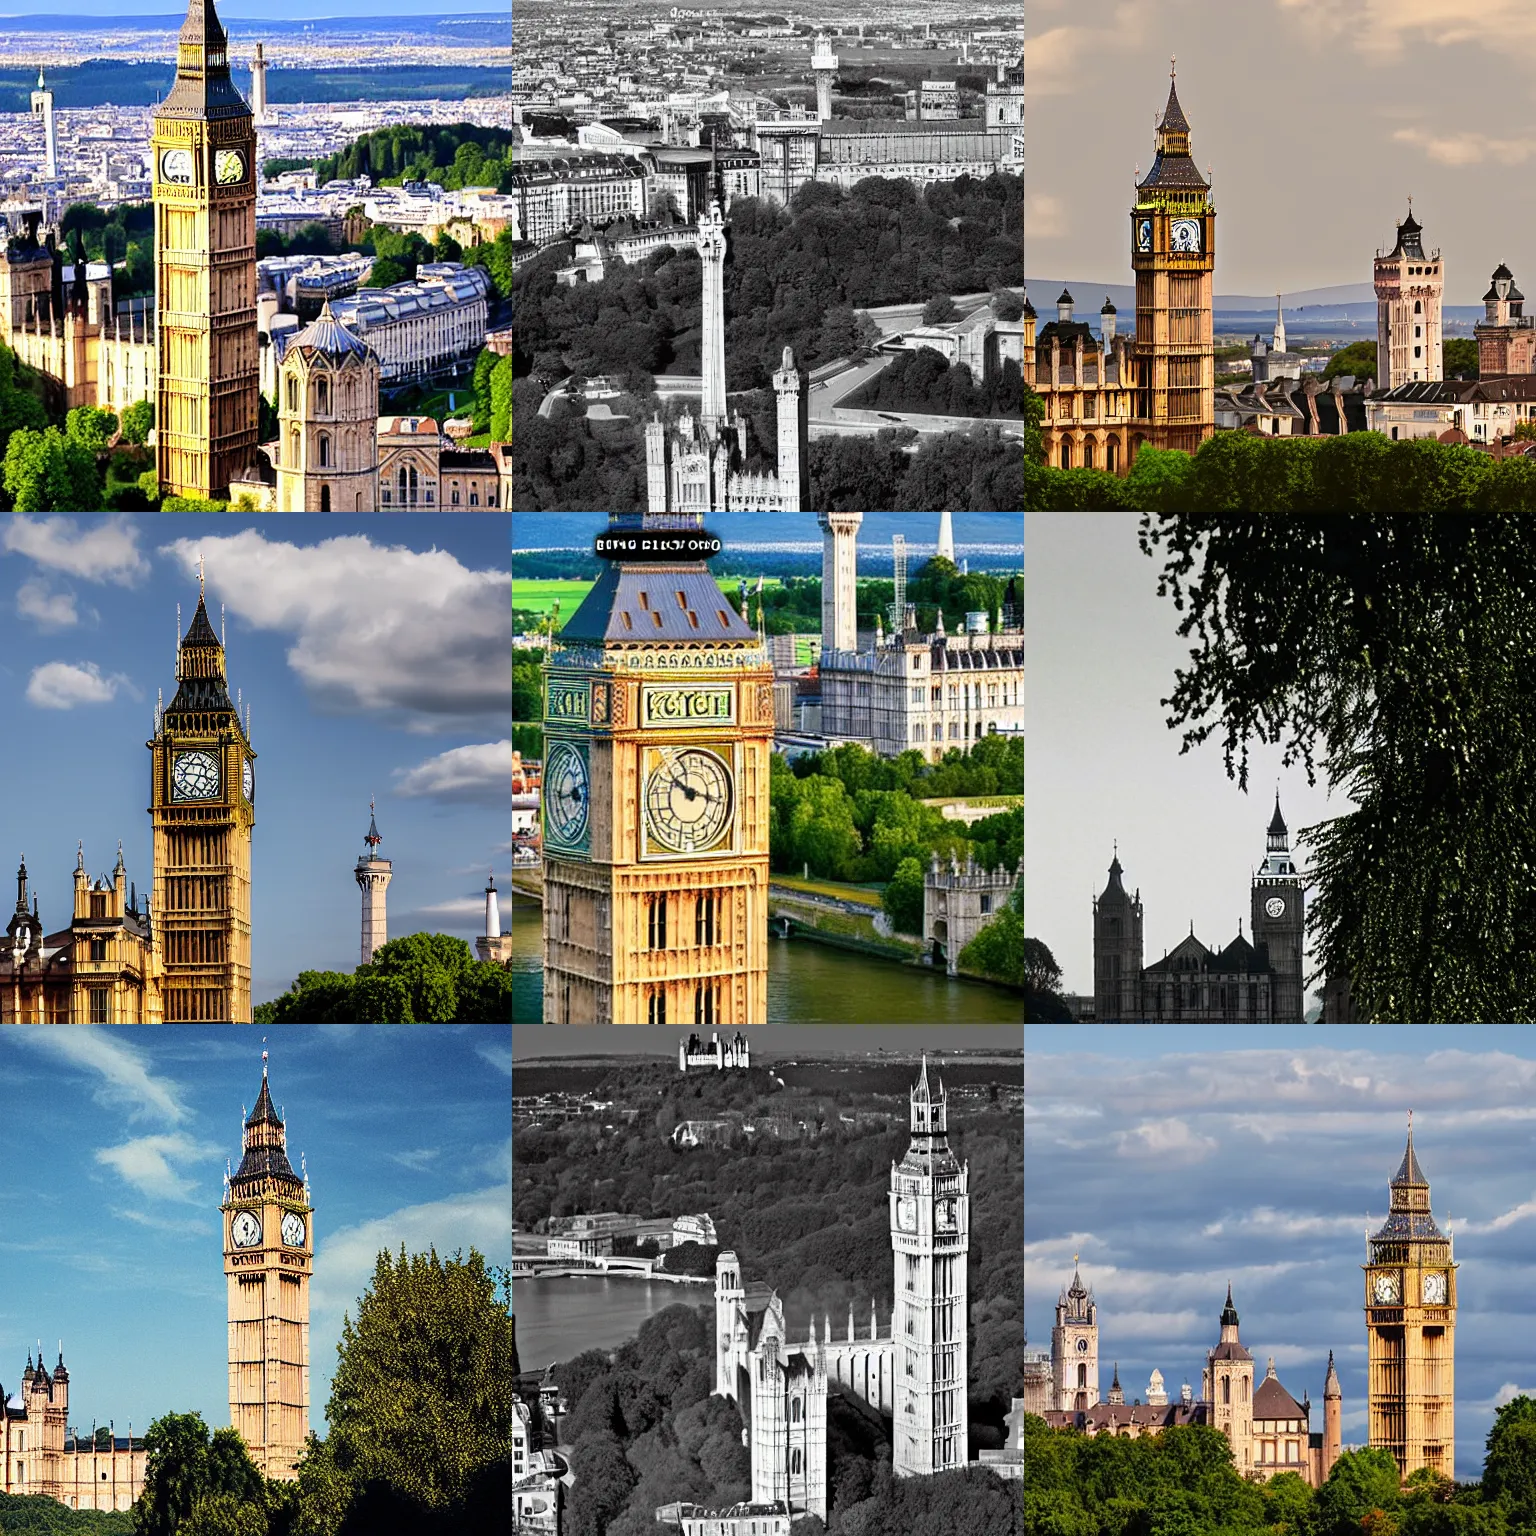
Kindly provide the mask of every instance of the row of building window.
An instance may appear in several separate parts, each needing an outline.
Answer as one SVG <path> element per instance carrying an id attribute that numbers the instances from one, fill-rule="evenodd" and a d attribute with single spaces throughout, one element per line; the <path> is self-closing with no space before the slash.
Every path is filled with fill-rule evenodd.
<path id="1" fill-rule="evenodd" d="M 1005 707 L 1019 704 L 1017 680 L 1011 683 L 1012 696 L 1010 701 L 1010 683 L 1006 681 L 1000 684 L 995 682 L 987 684 L 987 707 Z M 972 684 L 965 684 L 963 706 L 959 699 L 960 685 L 949 684 L 949 705 L 950 709 L 981 707 L 981 684 L 977 682 L 974 702 L 971 695 Z M 936 685 L 931 688 L 931 697 L 925 700 L 925 691 L 923 685 L 916 685 L 910 689 L 910 700 L 913 705 L 922 706 L 926 701 L 937 707 L 942 705 L 942 688 Z M 1001 686 L 1001 699 L 998 693 Z"/>
<path id="2" fill-rule="evenodd" d="M 694 899 L 694 945 L 700 947 L 713 947 L 724 940 L 720 892 L 699 892 Z M 668 949 L 668 921 L 669 895 L 662 893 L 647 898 L 647 949 L 652 950 Z"/>
<path id="3" fill-rule="evenodd" d="M 718 982 L 704 981 L 697 984 L 694 993 L 694 1026 L 709 1025 L 721 1023 Z M 651 989 L 647 1001 L 648 1023 L 652 1025 L 664 1025 L 668 1023 L 667 995 L 664 987 L 657 986 Z"/>

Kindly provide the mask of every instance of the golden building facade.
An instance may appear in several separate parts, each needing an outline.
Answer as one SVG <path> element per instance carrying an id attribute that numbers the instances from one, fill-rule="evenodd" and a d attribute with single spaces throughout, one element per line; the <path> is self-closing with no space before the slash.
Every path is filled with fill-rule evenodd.
<path id="1" fill-rule="evenodd" d="M 231 1423 L 240 1433 L 255 1464 L 268 1477 L 293 1480 L 309 1428 L 309 1285 L 314 1250 L 313 1207 L 306 1178 L 295 1174 L 287 1157 L 285 1128 L 270 1096 L 264 1051 L 262 1084 L 258 1098 L 244 1126 L 242 1160 L 237 1173 L 227 1178 L 224 1202 L 224 1267 L 228 1291 L 229 1391 Z"/>
<path id="2" fill-rule="evenodd" d="M 1439 1231 L 1430 1210 L 1430 1189 L 1415 1156 L 1410 1112 L 1407 1148 L 1390 1187 L 1390 1209 L 1386 1222 L 1369 1240 L 1364 1286 L 1368 1353 L 1368 1445 L 1390 1450 L 1403 1478 L 1426 1466 L 1448 1477 L 1454 1476 L 1454 1336 L 1457 1302 L 1455 1264 L 1451 1239 Z"/>
<path id="3" fill-rule="evenodd" d="M 730 606 L 703 562 L 611 564 L 563 630 L 547 662 L 543 790 L 545 1023 L 741 1025 L 766 1022 L 769 780 L 773 730 L 772 673 L 764 641 Z M 697 528 L 695 513 L 668 521 Z"/>
<path id="4" fill-rule="evenodd" d="M 154 113 L 152 137 L 158 346 L 157 465 L 162 488 L 169 494 L 218 498 L 256 461 L 259 359 L 256 314 L 255 192 L 256 139 L 251 110 L 231 81 L 226 36 L 211 0 L 191 0 L 178 43 L 176 82 Z"/>

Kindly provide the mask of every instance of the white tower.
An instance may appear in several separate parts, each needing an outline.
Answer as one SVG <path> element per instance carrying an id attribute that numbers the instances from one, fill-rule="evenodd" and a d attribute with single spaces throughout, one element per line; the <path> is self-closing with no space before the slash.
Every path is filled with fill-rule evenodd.
<path id="1" fill-rule="evenodd" d="M 952 522 L 952 514 L 947 511 L 941 513 L 941 522 L 939 534 L 937 555 L 955 564 L 955 555 Z"/>
<path id="2" fill-rule="evenodd" d="M 800 416 L 800 378 L 794 360 L 792 348 L 786 345 L 783 350 L 781 369 L 774 374 L 772 380 L 777 399 L 778 457 L 778 477 L 781 511 L 801 511 L 802 507 Z"/>
<path id="3" fill-rule="evenodd" d="M 370 800 L 370 827 L 365 839 L 369 850 L 359 858 L 354 875 L 362 893 L 361 933 L 361 964 L 369 964 L 376 950 L 387 941 L 386 891 L 392 877 L 392 863 L 379 857 L 377 849 L 382 839 L 377 830 L 373 802 Z"/>
<path id="4" fill-rule="evenodd" d="M 266 64 L 262 42 L 258 41 L 255 45 L 255 51 L 251 66 L 252 84 L 250 104 L 255 125 L 262 126 L 266 124 L 268 114 L 266 80 Z"/>
<path id="5" fill-rule="evenodd" d="M 727 415 L 724 344 L 723 263 L 726 251 L 725 222 L 718 203 L 712 200 L 707 214 L 700 216 L 697 242 L 703 269 L 702 362 L 703 387 L 701 425 L 711 445 L 723 435 Z"/>
<path id="6" fill-rule="evenodd" d="M 498 939 L 501 935 L 498 896 L 492 873 L 485 892 L 485 937 Z"/>
<path id="7" fill-rule="evenodd" d="M 898 1358 L 892 1362 L 897 1385 L 894 1420 L 893 1471 L 898 1475 L 923 1475 L 965 1467 L 968 1457 L 967 1360 L 969 1195 L 968 1168 L 959 1163 L 947 1144 L 947 1102 L 941 1081 L 937 1098 L 930 1096 L 925 1061 L 910 1101 L 911 1144 L 900 1165 L 891 1165 L 890 1219 L 895 1268 L 895 1290 L 892 1331 Z"/>
<path id="8" fill-rule="evenodd" d="M 44 85 L 44 71 L 40 67 L 37 89 L 31 93 L 31 114 L 43 117 L 45 141 L 45 153 L 44 176 L 49 182 L 58 178 L 57 150 L 53 92 Z"/>
<path id="9" fill-rule="evenodd" d="M 1286 351 L 1286 342 L 1281 295 L 1277 292 L 1277 316 L 1273 335 L 1272 350 L 1277 353 Z"/>
<path id="10" fill-rule="evenodd" d="M 823 650 L 855 651 L 856 647 L 856 536 L 864 515 L 859 512 L 820 512 L 818 522 L 824 533 L 822 580 L 822 636 Z"/>
<path id="11" fill-rule="evenodd" d="M 650 512 L 668 512 L 665 429 L 658 415 L 653 415 L 653 420 L 645 425 L 645 436 L 647 479 L 647 505 Z"/>
<path id="12" fill-rule="evenodd" d="M 825 122 L 832 117 L 831 97 L 833 80 L 838 68 L 838 58 L 832 50 L 831 41 L 825 33 L 817 33 L 812 56 L 812 66 L 815 76 L 818 121 Z"/>
<path id="13" fill-rule="evenodd" d="M 1394 249 L 1385 255 L 1378 252 L 1374 262 L 1374 284 L 1378 305 L 1378 390 L 1392 389 L 1403 383 L 1439 381 L 1442 377 L 1442 307 L 1444 272 L 1439 249 L 1425 251 L 1421 227 L 1414 217 L 1410 205 L 1406 218 L 1398 226 Z"/>
<path id="14" fill-rule="evenodd" d="M 1024 78 L 1023 57 L 1021 52 L 1017 65 L 1011 67 L 999 62 L 996 68 L 995 80 L 988 80 L 984 108 L 985 126 L 989 129 L 1023 126 Z"/>

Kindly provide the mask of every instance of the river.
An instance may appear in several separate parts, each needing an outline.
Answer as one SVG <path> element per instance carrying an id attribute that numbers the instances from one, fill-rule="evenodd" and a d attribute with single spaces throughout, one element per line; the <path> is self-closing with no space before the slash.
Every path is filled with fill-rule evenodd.
<path id="1" fill-rule="evenodd" d="M 635 1336 L 647 1318 L 673 1304 L 696 1306 L 713 1304 L 713 1287 L 629 1278 L 585 1277 L 537 1279 L 517 1277 L 512 1284 L 519 1357 L 524 1370 L 541 1369 L 554 1361 L 567 1361 L 588 1348 L 613 1349 Z"/>
<path id="2" fill-rule="evenodd" d="M 809 941 L 769 938 L 768 1024 L 924 1023 L 1020 1024 L 1023 1016 L 1022 998 L 999 987 L 948 977 L 941 971 L 915 967 Z M 540 908 L 517 901 L 513 906 L 512 939 L 513 1021 L 542 1023 L 542 969 Z"/>

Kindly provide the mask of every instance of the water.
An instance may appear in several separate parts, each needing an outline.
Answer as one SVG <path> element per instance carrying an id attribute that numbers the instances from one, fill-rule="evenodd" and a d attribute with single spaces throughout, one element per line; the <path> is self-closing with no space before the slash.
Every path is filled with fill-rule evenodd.
<path id="1" fill-rule="evenodd" d="M 1022 999 L 1016 994 L 984 984 L 948 978 L 943 972 L 917 968 L 807 941 L 769 937 L 768 1024 L 901 1023 L 1022 1023 Z M 514 906 L 512 955 L 513 1017 L 515 1022 L 542 1023 L 542 967 L 540 911 L 536 905 Z"/>
<path id="2" fill-rule="evenodd" d="M 633 1338 L 647 1318 L 673 1304 L 696 1306 L 713 1303 L 713 1286 L 672 1283 L 628 1278 L 583 1277 L 556 1279 L 518 1278 L 513 1281 L 513 1297 L 519 1355 L 523 1370 L 541 1369 L 553 1361 L 567 1361 L 588 1348 L 613 1349 Z"/>

